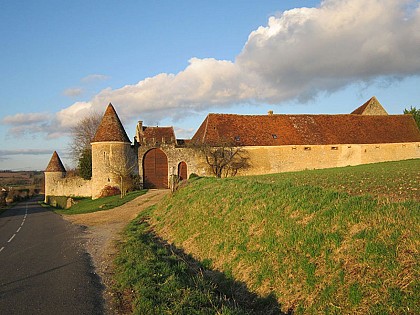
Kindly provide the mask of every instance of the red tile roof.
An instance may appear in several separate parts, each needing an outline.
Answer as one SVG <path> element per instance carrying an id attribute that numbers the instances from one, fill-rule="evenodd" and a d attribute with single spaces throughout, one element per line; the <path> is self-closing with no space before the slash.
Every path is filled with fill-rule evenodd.
<path id="1" fill-rule="evenodd" d="M 92 141 L 93 142 L 106 142 L 110 141 L 121 142 L 131 142 L 128 137 L 120 120 L 112 104 L 110 103 L 107 108 L 100 124 Z"/>
<path id="2" fill-rule="evenodd" d="M 263 115 L 259 116 L 253 115 L 209 114 L 192 138 L 193 142 L 216 145 L 222 141 L 233 141 L 239 145 L 250 146 L 304 145 L 349 144 L 366 144 L 387 143 L 420 142 L 420 132 L 413 118 L 409 115 L 385 115 L 381 116 L 359 115 Z"/>
<path id="3" fill-rule="evenodd" d="M 63 164 L 56 151 L 55 150 L 45 171 L 46 172 L 66 172 L 65 168 Z"/>
<path id="4" fill-rule="evenodd" d="M 161 143 L 165 143 L 169 144 L 177 142 L 176 141 L 174 132 L 173 127 L 143 127 L 142 130 L 143 131 L 140 135 L 139 143 L 142 144 L 154 145 L 157 143 L 155 142 Z"/>

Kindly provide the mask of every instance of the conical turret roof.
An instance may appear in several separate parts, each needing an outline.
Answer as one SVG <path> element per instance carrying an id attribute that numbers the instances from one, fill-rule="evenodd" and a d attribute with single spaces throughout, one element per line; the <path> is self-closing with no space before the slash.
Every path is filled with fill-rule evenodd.
<path id="1" fill-rule="evenodd" d="M 55 150 L 45 171 L 46 172 L 66 172 L 65 168 L 63 164 L 56 151 Z"/>
<path id="2" fill-rule="evenodd" d="M 130 142 L 130 141 L 118 116 L 112 104 L 110 103 L 107 108 L 100 124 L 92 141 L 93 142 L 106 142 L 110 141 L 121 142 Z"/>

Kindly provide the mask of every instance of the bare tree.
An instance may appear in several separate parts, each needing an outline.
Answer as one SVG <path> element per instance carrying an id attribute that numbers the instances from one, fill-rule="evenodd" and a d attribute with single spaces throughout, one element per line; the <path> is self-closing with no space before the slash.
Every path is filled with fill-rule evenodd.
<path id="1" fill-rule="evenodd" d="M 126 195 L 127 191 L 133 188 L 134 184 L 134 178 L 133 176 L 135 168 L 136 168 L 135 163 L 131 158 L 127 157 L 123 158 L 124 161 L 120 161 L 117 163 L 108 163 L 107 166 L 108 171 L 120 179 L 120 195 L 122 199 Z"/>
<path id="2" fill-rule="evenodd" d="M 209 166 L 213 174 L 218 178 L 231 176 L 235 176 L 240 169 L 246 169 L 250 167 L 248 152 L 242 147 L 237 145 L 231 141 L 220 141 L 220 143 L 211 146 L 206 144 L 195 144 L 194 146 L 204 155 L 206 162 Z"/>
<path id="3" fill-rule="evenodd" d="M 85 179 L 90 179 L 92 174 L 92 167 L 91 163 L 92 157 L 91 142 L 102 119 L 101 115 L 93 111 L 89 116 L 87 116 L 79 121 L 75 126 L 71 127 L 70 131 L 71 137 L 71 142 L 69 143 L 68 150 L 73 160 L 77 166 L 77 171 L 79 175 Z"/>
<path id="4" fill-rule="evenodd" d="M 86 150 L 91 151 L 91 146 L 90 144 L 103 117 L 98 112 L 92 112 L 92 113 L 79 121 L 75 126 L 71 127 L 70 131 L 71 137 L 71 141 L 68 147 L 69 152 L 73 159 L 77 164 L 85 151 Z"/>

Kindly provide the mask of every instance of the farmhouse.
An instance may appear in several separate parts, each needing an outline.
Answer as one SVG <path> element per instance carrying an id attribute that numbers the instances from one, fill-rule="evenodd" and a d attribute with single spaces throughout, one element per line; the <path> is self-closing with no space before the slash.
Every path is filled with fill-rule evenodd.
<path id="1" fill-rule="evenodd" d="M 280 115 L 270 112 L 266 115 L 209 114 L 190 140 L 176 139 L 173 127 L 147 127 L 139 120 L 136 129 L 136 136 L 131 143 L 113 106 L 109 104 L 92 142 L 92 180 L 86 180 L 76 177 L 67 177 L 65 169 L 57 153 L 54 153 L 45 171 L 45 197 L 47 202 L 50 196 L 90 196 L 98 199 L 106 189 L 113 188 L 120 190 L 130 189 L 129 184 L 124 182 L 127 177 L 137 176 L 143 188 L 168 188 L 171 178 L 175 176 L 185 180 L 192 172 L 201 176 L 212 175 L 203 155 L 190 144 L 216 146 L 227 140 L 242 148 L 249 156 L 249 167 L 238 171 L 238 175 L 251 175 L 333 167 L 420 158 L 420 131 L 411 115 L 389 115 L 374 96 L 364 104 L 350 114 L 330 115 Z"/>

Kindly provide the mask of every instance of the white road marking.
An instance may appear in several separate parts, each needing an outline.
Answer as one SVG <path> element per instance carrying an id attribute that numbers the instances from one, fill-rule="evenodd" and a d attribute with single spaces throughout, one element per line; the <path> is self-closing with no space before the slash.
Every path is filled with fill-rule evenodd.
<path id="1" fill-rule="evenodd" d="M 13 234 L 13 235 L 8 241 L 8 243 L 10 243 L 16 235 L 17 234 Z"/>
<path id="2" fill-rule="evenodd" d="M 26 207 L 25 214 L 22 221 L 20 226 L 17 230 L 15 234 L 13 234 L 9 240 L 6 242 L 9 243 L 13 240 L 16 235 L 16 233 L 18 233 L 21 229 L 25 222 L 28 212 L 28 204 L 26 204 Z M 5 248 L 4 246 L 0 248 L 0 252 L 4 250 Z"/>

